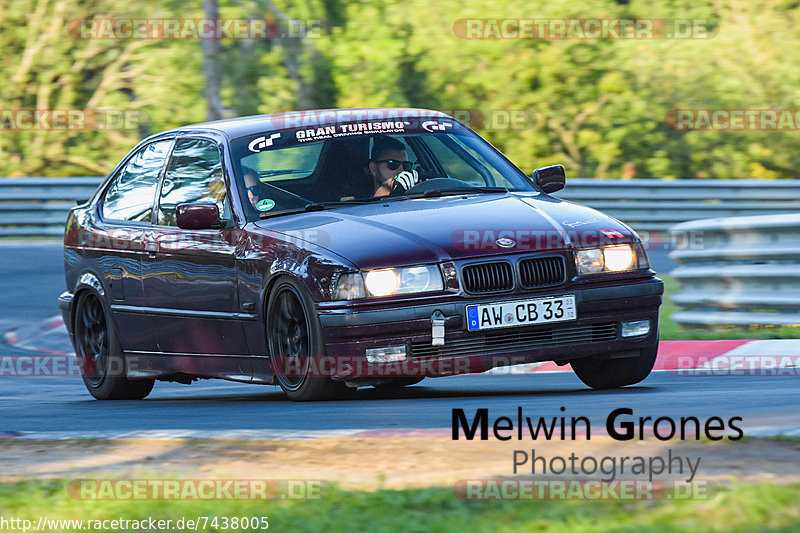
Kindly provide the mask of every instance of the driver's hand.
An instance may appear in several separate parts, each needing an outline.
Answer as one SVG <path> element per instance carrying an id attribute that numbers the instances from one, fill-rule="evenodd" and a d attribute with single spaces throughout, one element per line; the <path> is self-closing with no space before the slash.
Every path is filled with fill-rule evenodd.
<path id="1" fill-rule="evenodd" d="M 410 171 L 404 171 L 400 173 L 396 176 L 394 185 L 393 189 L 402 189 L 403 191 L 407 191 L 417 184 L 420 180 L 419 176 L 416 170 L 412 170 Z"/>

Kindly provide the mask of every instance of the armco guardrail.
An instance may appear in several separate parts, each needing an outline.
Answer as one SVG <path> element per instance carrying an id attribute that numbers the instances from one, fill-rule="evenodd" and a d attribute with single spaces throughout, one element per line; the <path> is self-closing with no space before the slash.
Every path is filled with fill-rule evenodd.
<path id="1" fill-rule="evenodd" d="M 728 217 L 800 212 L 800 180 L 728 179 L 682 179 L 678 180 L 634 179 L 627 180 L 617 179 L 568 178 L 566 188 L 556 193 L 558 197 L 595 208 L 627 223 L 637 230 L 641 229 L 663 231 L 680 222 L 713 217 Z"/>
<path id="2" fill-rule="evenodd" d="M 673 302 L 685 309 L 672 314 L 672 319 L 682 324 L 700 326 L 723 325 L 800 325 L 800 214 L 776 215 L 698 220 L 678 224 L 669 230 L 676 245 L 669 258 L 682 265 L 670 273 L 682 283 L 682 289 L 672 297 Z"/>
<path id="3" fill-rule="evenodd" d="M 629 224 L 637 230 L 665 231 L 675 223 L 713 216 L 759 215 L 800 211 L 800 182 L 793 180 L 724 179 L 687 179 L 681 180 L 568 178 L 567 187 L 555 196 L 596 208 Z M 76 201 L 88 198 L 103 179 L 98 177 L 76 177 L 72 178 L 0 178 L 0 236 L 61 236 L 67 211 Z"/>
<path id="4" fill-rule="evenodd" d="M 20 237 L 43 236 L 62 237 L 68 210 L 79 201 L 89 199 L 103 178 L 98 177 L 72 177 L 68 178 L 0 178 L 0 236 L 15 236 Z"/>

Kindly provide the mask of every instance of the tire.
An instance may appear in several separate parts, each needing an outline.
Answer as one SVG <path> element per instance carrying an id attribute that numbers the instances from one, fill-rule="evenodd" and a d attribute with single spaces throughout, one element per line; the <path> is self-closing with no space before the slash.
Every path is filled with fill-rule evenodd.
<path id="1" fill-rule="evenodd" d="M 356 389 L 350 389 L 342 382 L 334 381 L 324 374 L 330 370 L 330 365 L 326 365 L 326 351 L 322 333 L 322 328 L 313 301 L 305 288 L 291 277 L 283 276 L 276 281 L 270 293 L 267 308 L 266 330 L 271 364 L 279 385 L 287 396 L 294 401 L 320 401 L 349 397 Z"/>
<path id="2" fill-rule="evenodd" d="M 642 349 L 639 356 L 634 358 L 608 359 L 584 358 L 571 361 L 571 365 L 578 378 L 585 384 L 594 389 L 608 389 L 617 388 L 638 383 L 646 378 L 650 373 L 655 364 L 658 348 L 657 342 L 655 345 Z"/>
<path id="3" fill-rule="evenodd" d="M 154 380 L 131 380 L 126 377 L 126 364 L 111 316 L 101 296 L 91 289 L 81 295 L 77 302 L 74 321 L 75 347 L 84 384 L 94 398 L 102 400 L 143 399 L 149 394 L 154 385 Z"/>

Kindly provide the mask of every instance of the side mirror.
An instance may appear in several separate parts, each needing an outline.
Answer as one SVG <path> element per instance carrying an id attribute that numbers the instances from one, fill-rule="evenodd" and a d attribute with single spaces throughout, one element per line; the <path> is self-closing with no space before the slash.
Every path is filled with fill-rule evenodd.
<path id="1" fill-rule="evenodd" d="M 558 191 L 564 188 L 566 179 L 565 174 L 565 168 L 561 165 L 552 165 L 554 166 L 541 167 L 533 172 L 532 177 L 534 181 L 545 193 L 550 194 Z"/>
<path id="2" fill-rule="evenodd" d="M 186 203 L 177 205 L 176 214 L 176 219 L 178 227 L 182 229 L 211 229 L 220 227 L 219 210 L 216 204 L 212 203 Z"/>

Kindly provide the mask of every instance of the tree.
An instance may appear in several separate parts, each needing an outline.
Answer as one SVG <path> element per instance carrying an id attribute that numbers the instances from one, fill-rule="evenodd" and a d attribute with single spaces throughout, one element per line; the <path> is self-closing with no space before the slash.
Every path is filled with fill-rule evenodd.
<path id="1" fill-rule="evenodd" d="M 206 120 L 212 121 L 222 119 L 226 114 L 221 98 L 222 74 L 220 64 L 222 47 L 220 41 L 216 39 L 201 39 L 203 58 L 203 70 L 205 78 L 205 89 L 204 94 L 207 105 Z M 206 20 L 219 20 L 219 12 L 217 0 L 202 0 L 203 15 Z"/>

